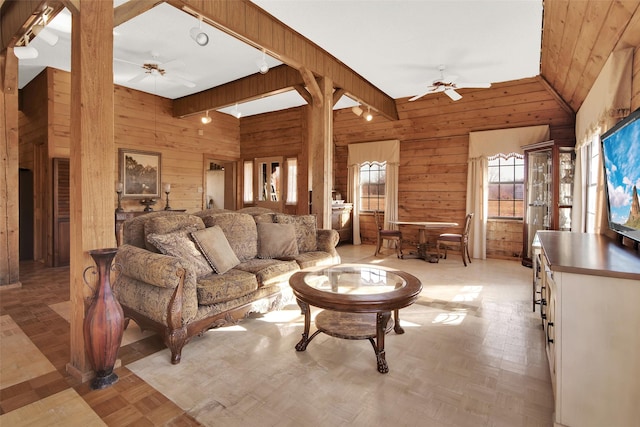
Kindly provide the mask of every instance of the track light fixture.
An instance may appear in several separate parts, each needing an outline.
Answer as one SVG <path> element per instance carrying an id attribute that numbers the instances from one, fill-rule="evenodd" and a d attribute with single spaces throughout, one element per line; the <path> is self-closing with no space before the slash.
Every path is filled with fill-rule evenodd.
<path id="1" fill-rule="evenodd" d="M 55 46 L 59 39 L 58 35 L 53 32 L 49 30 L 43 25 L 34 25 L 32 30 L 35 35 L 43 40 L 51 46 Z"/>
<path id="2" fill-rule="evenodd" d="M 208 110 L 205 112 L 205 116 L 201 117 L 201 121 L 203 124 L 207 124 L 211 123 L 212 119 L 209 115 Z"/>
<path id="3" fill-rule="evenodd" d="M 209 36 L 203 31 L 201 27 L 202 23 L 202 17 L 198 17 L 199 23 L 198 27 L 194 27 L 190 29 L 190 36 L 198 45 L 202 46 L 206 46 L 209 41 Z"/>
<path id="4" fill-rule="evenodd" d="M 238 120 L 242 115 L 238 108 L 238 104 L 236 103 L 233 111 L 232 113 Z"/>
<path id="5" fill-rule="evenodd" d="M 28 45 L 28 38 L 26 35 L 24 41 L 24 46 L 14 46 L 14 52 L 15 56 L 19 59 L 34 59 L 38 57 L 38 50 L 33 47 Z"/>
<path id="6" fill-rule="evenodd" d="M 370 110 L 370 108 L 369 106 L 367 112 L 364 116 L 364 119 L 367 121 L 371 121 L 373 118 L 373 116 Z"/>
<path id="7" fill-rule="evenodd" d="M 353 107 L 352 106 L 352 111 L 356 116 L 360 117 L 363 113 L 363 112 L 362 108 L 358 105 Z"/>
<path id="8" fill-rule="evenodd" d="M 259 71 L 261 74 L 265 74 L 269 71 L 269 67 L 266 61 L 266 54 L 264 50 L 262 52 L 262 58 L 256 61 Z"/>

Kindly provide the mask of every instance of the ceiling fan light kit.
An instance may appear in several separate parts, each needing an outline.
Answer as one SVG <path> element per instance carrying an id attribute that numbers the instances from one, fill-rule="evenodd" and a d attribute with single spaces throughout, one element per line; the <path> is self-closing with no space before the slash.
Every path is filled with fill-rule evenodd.
<path id="1" fill-rule="evenodd" d="M 457 76 L 445 76 L 444 73 L 445 68 L 443 64 L 438 67 L 440 74 L 440 78 L 433 80 L 432 84 L 428 86 L 426 91 L 409 99 L 409 101 L 414 101 L 428 94 L 443 92 L 447 96 L 454 101 L 460 100 L 462 97 L 455 89 L 470 88 L 488 88 L 492 85 L 489 83 L 479 83 L 457 82 Z"/>

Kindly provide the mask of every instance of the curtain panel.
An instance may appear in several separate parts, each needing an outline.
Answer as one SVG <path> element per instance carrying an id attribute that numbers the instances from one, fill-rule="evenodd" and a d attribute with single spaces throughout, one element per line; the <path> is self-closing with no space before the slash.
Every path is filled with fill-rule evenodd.
<path id="1" fill-rule="evenodd" d="M 524 154 L 523 146 L 538 142 L 549 140 L 549 125 L 536 126 L 476 132 L 469 132 L 469 153 L 467 187 L 466 214 L 474 212 L 469 239 L 470 243 L 469 248 L 472 258 L 486 259 L 486 235 L 488 204 L 488 158 L 501 153 L 507 154 L 512 153 Z"/>
<path id="2" fill-rule="evenodd" d="M 589 143 L 598 143 L 595 137 L 603 134 L 621 119 L 630 113 L 631 103 L 632 81 L 633 47 L 612 52 L 589 92 L 576 116 L 576 164 L 574 176 L 573 204 L 572 215 L 572 232 L 585 232 L 586 218 L 587 165 L 588 159 L 586 159 Z M 604 190 L 604 175 L 601 164 L 598 173 L 598 183 L 596 193 L 596 226 L 594 232 L 599 233 L 607 229 L 607 223 Z"/>
<path id="3" fill-rule="evenodd" d="M 386 163 L 385 198 L 385 219 L 384 228 L 388 228 L 388 221 L 398 219 L 398 175 L 400 144 L 400 140 L 381 141 L 352 144 L 348 144 L 348 201 L 353 203 L 353 216 L 352 220 L 353 236 L 353 245 L 361 244 L 359 219 L 360 209 L 359 191 L 360 183 L 360 165 L 369 162 Z"/>

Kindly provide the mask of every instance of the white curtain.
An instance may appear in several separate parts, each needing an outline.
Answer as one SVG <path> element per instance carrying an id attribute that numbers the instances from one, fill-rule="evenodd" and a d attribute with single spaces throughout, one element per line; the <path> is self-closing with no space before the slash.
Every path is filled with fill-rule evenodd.
<path id="1" fill-rule="evenodd" d="M 467 187 L 467 200 L 466 205 L 467 213 L 474 213 L 470 236 L 470 255 L 474 258 L 486 259 L 486 236 L 488 197 L 488 158 L 500 153 L 508 154 L 513 153 L 523 154 L 522 146 L 544 141 L 549 139 L 549 125 L 536 126 L 477 132 L 470 132 L 469 137 L 469 153 Z"/>
<path id="2" fill-rule="evenodd" d="M 572 221 L 572 231 L 581 232 L 585 231 L 586 206 L 587 162 L 591 160 L 586 158 L 587 146 L 596 136 L 604 133 L 630 112 L 632 87 L 632 68 L 634 48 L 628 48 L 612 52 L 589 92 L 576 116 L 576 158 L 574 178 Z M 604 189 L 604 178 L 601 169 L 599 172 L 596 201 L 600 209 L 596 209 L 596 229 L 607 229 L 606 224 Z"/>
<path id="3" fill-rule="evenodd" d="M 353 144 L 348 145 L 348 201 L 353 203 L 353 216 L 352 220 L 353 236 L 353 244 L 357 245 L 361 244 L 359 223 L 360 203 L 359 197 L 360 169 L 361 164 L 369 162 L 377 162 L 381 163 L 386 162 L 385 199 L 385 221 L 384 228 L 388 228 L 388 221 L 398 219 L 398 172 L 400 145 L 399 140 L 390 140 L 386 141 L 382 141 Z"/>

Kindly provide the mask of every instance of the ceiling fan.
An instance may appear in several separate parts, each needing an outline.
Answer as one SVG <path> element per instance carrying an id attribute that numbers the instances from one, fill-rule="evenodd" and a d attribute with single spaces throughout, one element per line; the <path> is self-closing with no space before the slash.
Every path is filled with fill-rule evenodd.
<path id="1" fill-rule="evenodd" d="M 492 85 L 489 83 L 480 83 L 456 82 L 458 76 L 444 76 L 445 65 L 440 65 L 439 68 L 440 74 L 440 78 L 435 80 L 428 86 L 426 91 L 409 99 L 409 101 L 414 101 L 428 94 L 443 92 L 455 102 L 463 97 L 455 89 L 472 88 L 488 88 Z"/>
<path id="2" fill-rule="evenodd" d="M 117 58 L 113 58 L 116 61 L 133 65 L 140 67 L 144 70 L 141 73 L 128 80 L 129 83 L 136 83 L 141 81 L 150 76 L 156 77 L 161 77 L 169 81 L 181 84 L 187 87 L 192 88 L 197 85 L 193 82 L 167 73 L 167 70 L 172 67 L 182 64 L 182 62 L 178 60 L 174 60 L 164 63 L 160 62 L 156 59 L 160 56 L 156 53 L 152 53 L 152 59 L 141 64 Z"/>

